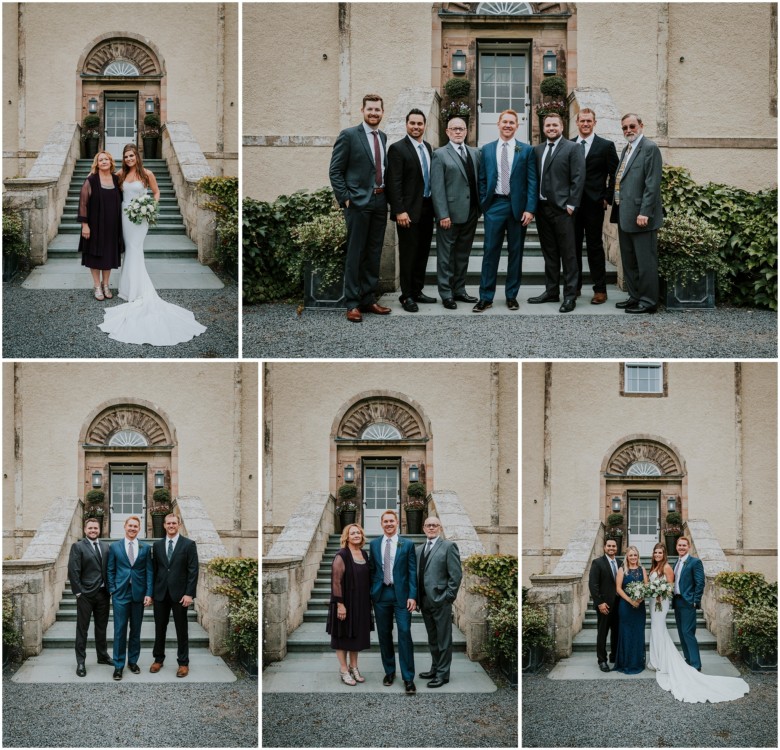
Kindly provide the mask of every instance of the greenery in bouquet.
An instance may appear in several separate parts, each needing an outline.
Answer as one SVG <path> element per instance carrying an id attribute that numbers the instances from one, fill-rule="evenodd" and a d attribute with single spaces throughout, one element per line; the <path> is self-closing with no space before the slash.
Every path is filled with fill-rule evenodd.
<path id="1" fill-rule="evenodd" d="M 143 195 L 133 198 L 124 210 L 130 221 L 137 225 L 141 225 L 144 221 L 148 222 L 149 227 L 156 226 L 158 217 L 158 203 L 150 195 Z"/>
<path id="2" fill-rule="evenodd" d="M 645 584 L 639 581 L 635 581 L 630 583 L 625 587 L 625 591 L 632 600 L 639 601 L 644 599 L 646 595 L 646 589 Z"/>
<path id="3" fill-rule="evenodd" d="M 655 598 L 655 611 L 662 611 L 662 599 L 671 599 L 673 595 L 673 584 L 669 583 L 664 576 L 649 581 L 645 588 L 645 595 L 649 598 Z"/>

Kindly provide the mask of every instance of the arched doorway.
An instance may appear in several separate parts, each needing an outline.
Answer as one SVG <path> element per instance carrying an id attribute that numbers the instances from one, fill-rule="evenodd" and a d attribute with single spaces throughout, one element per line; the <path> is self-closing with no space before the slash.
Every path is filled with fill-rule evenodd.
<path id="1" fill-rule="evenodd" d="M 79 496 L 85 499 L 92 488 L 102 490 L 105 496 L 103 503 L 104 518 L 101 536 L 122 537 L 124 520 L 130 515 L 138 515 L 142 520 L 142 536 L 151 536 L 152 522 L 150 511 L 154 490 L 158 488 L 168 488 L 173 498 L 178 492 L 178 452 L 175 432 L 168 418 L 155 405 L 139 400 L 101 404 L 85 421 L 79 439 Z"/>
<path id="2" fill-rule="evenodd" d="M 386 391 L 369 391 L 357 395 L 343 406 L 334 420 L 331 436 L 331 491 L 334 495 L 340 486 L 350 480 L 354 482 L 358 491 L 359 520 L 369 536 L 381 534 L 380 517 L 385 510 L 392 509 L 399 513 L 403 530 L 407 527 L 401 505 L 409 483 L 416 480 L 425 484 L 428 494 L 432 489 L 432 435 L 429 423 L 420 405 L 401 393 Z"/>
<path id="3" fill-rule="evenodd" d="M 682 513 L 683 520 L 687 520 L 687 472 L 681 454 L 670 442 L 655 436 L 628 436 L 612 446 L 606 456 L 601 468 L 602 498 L 601 519 L 604 523 L 610 513 L 619 512 L 624 515 L 624 538 L 627 545 L 631 544 L 638 547 L 642 557 L 649 557 L 655 543 L 661 540 L 666 516 L 671 510 Z"/>
<path id="4" fill-rule="evenodd" d="M 159 52 L 149 40 L 139 35 L 122 32 L 105 34 L 87 46 L 78 63 L 77 95 L 79 123 L 89 113 L 97 114 L 101 120 L 101 147 L 110 152 L 116 160 L 121 159 L 122 147 L 128 143 L 140 144 L 140 136 L 143 129 L 143 119 L 146 114 L 155 113 L 164 123 L 167 113 L 166 75 L 163 60 Z"/>

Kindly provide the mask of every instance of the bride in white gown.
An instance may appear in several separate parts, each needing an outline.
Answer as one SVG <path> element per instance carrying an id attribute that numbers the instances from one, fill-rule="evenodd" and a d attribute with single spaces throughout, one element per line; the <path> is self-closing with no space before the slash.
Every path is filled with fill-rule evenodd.
<path id="1" fill-rule="evenodd" d="M 677 650 L 667 628 L 666 620 L 671 602 L 667 599 L 662 600 L 662 611 L 656 611 L 655 600 L 650 599 L 651 629 L 648 669 L 656 671 L 657 684 L 666 691 L 670 691 L 677 700 L 690 703 L 707 702 L 714 703 L 735 700 L 742 697 L 749 692 L 749 685 L 740 678 L 702 674 L 686 663 L 682 654 Z M 667 560 L 665 545 L 658 543 L 653 550 L 653 562 L 649 580 L 654 580 L 663 576 L 671 583 L 674 579 L 673 571 Z"/>
<path id="2" fill-rule="evenodd" d="M 163 300 L 158 295 L 147 272 L 144 259 L 144 241 L 148 231 L 148 221 L 138 225 L 131 222 L 123 210 L 132 199 L 151 190 L 155 200 L 159 200 L 160 195 L 154 175 L 143 166 L 137 147 L 129 143 L 123 150 L 123 164 L 120 182 L 122 189 L 122 227 L 125 247 L 118 296 L 128 302 L 117 306 L 106 308 L 104 321 L 99 327 L 113 339 L 126 343 L 137 344 L 147 343 L 157 346 L 169 346 L 187 341 L 204 332 L 207 328 L 197 322 L 192 312 Z"/>

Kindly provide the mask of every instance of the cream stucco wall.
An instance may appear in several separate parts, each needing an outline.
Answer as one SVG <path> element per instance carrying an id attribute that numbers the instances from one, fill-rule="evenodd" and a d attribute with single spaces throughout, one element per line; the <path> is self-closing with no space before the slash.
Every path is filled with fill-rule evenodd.
<path id="1" fill-rule="evenodd" d="M 497 380 L 489 363 L 270 363 L 264 369 L 264 521 L 264 528 L 281 529 L 306 491 L 332 491 L 330 437 L 336 415 L 361 392 L 377 390 L 399 392 L 420 405 L 432 428 L 433 466 L 427 466 L 428 491 L 449 490 L 458 494 L 476 528 L 491 526 L 491 502 L 499 503 L 502 552 L 517 553 L 517 366 L 511 363 L 497 365 Z M 497 395 L 499 420 L 494 430 L 491 418 L 491 387 Z M 489 550 L 496 545 L 486 534 L 482 537 Z M 491 488 L 494 482 L 500 488 L 496 499 Z"/>
<path id="2" fill-rule="evenodd" d="M 176 496 L 199 495 L 229 551 L 256 554 L 258 457 L 257 450 L 257 365 L 252 363 L 170 364 L 129 362 L 125 363 L 45 364 L 7 364 L 3 365 L 4 425 L 3 536 L 24 536 L 26 543 L 57 496 L 81 496 L 82 482 L 78 466 L 80 432 L 99 405 L 130 398 L 149 402 L 170 420 L 178 450 L 178 487 L 173 487 Z M 18 444 L 18 457 L 14 460 L 13 445 Z"/>
<path id="3" fill-rule="evenodd" d="M 522 464 L 522 487 L 520 503 L 522 511 L 522 522 L 523 576 L 526 581 L 529 575 L 543 572 L 542 551 L 544 547 L 544 516 L 545 510 L 544 495 L 545 491 L 543 467 L 544 463 L 544 417 L 545 401 L 544 397 L 545 367 L 544 363 L 525 363 L 522 367 Z"/>

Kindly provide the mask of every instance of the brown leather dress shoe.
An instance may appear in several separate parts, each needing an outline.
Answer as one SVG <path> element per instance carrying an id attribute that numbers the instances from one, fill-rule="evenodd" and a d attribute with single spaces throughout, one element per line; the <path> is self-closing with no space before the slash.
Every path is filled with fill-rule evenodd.
<path id="1" fill-rule="evenodd" d="M 158 662 L 154 662 L 151 666 L 149 671 L 152 673 L 158 673 L 162 668 L 163 664 Z"/>
<path id="2" fill-rule="evenodd" d="M 604 304 L 608 298 L 606 292 L 595 292 L 593 297 L 591 300 L 591 304 L 597 305 L 600 304 Z"/>
<path id="3" fill-rule="evenodd" d="M 358 308 L 354 308 L 347 311 L 346 317 L 348 321 L 357 323 L 362 322 L 362 314 Z"/>
<path id="4" fill-rule="evenodd" d="M 360 310 L 364 313 L 371 313 L 379 315 L 386 315 L 391 313 L 391 308 L 381 306 L 377 303 L 372 303 L 374 304 L 361 306 Z"/>
<path id="5" fill-rule="evenodd" d="M 188 666 L 183 666 L 183 665 L 178 667 L 176 675 L 178 677 L 185 677 L 189 674 L 189 670 Z"/>

